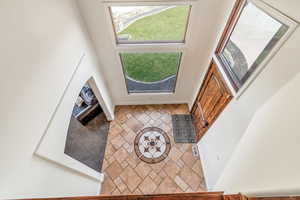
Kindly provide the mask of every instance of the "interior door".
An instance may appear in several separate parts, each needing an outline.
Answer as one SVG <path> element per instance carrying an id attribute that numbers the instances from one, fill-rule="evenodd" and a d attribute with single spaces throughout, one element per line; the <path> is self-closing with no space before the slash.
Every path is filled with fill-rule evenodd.
<path id="1" fill-rule="evenodd" d="M 230 101 L 232 99 L 232 95 L 221 75 L 218 70 L 216 64 L 212 61 L 204 80 L 196 100 L 192 109 L 192 114 L 196 131 L 198 141 L 203 137 L 204 133 L 208 130 L 219 115 Z"/>

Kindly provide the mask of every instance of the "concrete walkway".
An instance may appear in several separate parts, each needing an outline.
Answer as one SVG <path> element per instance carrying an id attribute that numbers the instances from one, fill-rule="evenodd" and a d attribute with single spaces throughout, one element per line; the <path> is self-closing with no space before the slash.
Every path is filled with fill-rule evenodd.
<path id="1" fill-rule="evenodd" d="M 137 81 L 128 77 L 126 77 L 127 84 L 127 88 L 130 93 L 134 93 L 151 92 L 173 92 L 175 88 L 176 82 L 176 75 L 173 75 L 163 80 L 155 82 L 151 82 L 151 83 Z"/>

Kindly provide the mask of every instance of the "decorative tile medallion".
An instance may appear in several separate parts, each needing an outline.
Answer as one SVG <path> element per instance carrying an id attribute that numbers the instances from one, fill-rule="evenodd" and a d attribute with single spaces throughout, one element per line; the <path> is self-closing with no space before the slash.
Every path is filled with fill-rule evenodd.
<path id="1" fill-rule="evenodd" d="M 134 148 L 137 155 L 141 160 L 147 163 L 152 164 L 157 163 L 165 159 L 168 155 L 170 151 L 171 147 L 170 140 L 168 136 L 162 129 L 155 127 L 147 127 L 140 131 L 140 132 L 136 137 L 134 143 Z"/>

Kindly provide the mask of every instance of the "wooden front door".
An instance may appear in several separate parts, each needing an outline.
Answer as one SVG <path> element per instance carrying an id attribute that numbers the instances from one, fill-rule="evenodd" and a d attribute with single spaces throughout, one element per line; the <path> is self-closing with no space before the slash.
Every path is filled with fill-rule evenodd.
<path id="1" fill-rule="evenodd" d="M 192 114 L 196 131 L 198 142 L 209 128 L 226 106 L 230 101 L 232 99 L 232 95 L 221 75 L 218 70 L 216 64 L 212 61 L 204 80 L 196 100 L 193 106 L 192 110 Z"/>

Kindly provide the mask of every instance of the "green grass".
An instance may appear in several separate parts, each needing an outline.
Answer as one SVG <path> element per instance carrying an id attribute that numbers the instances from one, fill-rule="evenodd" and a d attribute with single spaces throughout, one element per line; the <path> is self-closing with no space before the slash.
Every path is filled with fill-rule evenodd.
<path id="1" fill-rule="evenodd" d="M 187 19 L 189 11 L 189 6 L 176 6 L 178 7 L 171 8 L 156 14 L 145 17 L 138 20 L 133 23 L 126 28 L 122 31 L 118 33 L 118 35 L 127 34 L 131 37 L 129 40 L 139 40 L 137 41 L 146 40 L 178 40 L 180 41 L 184 39 L 186 28 Z"/>
<path id="2" fill-rule="evenodd" d="M 189 6 L 178 6 L 153 15 L 142 18 L 134 22 L 117 35 L 130 34 L 130 40 L 140 41 L 143 40 L 183 40 L 184 38 L 185 31 L 189 8 Z M 129 77 L 139 81 L 148 82 L 153 82 L 162 80 L 177 73 L 178 63 L 180 59 L 180 53 L 122 53 L 121 56 L 123 64 L 124 70 Z"/>
<path id="3" fill-rule="evenodd" d="M 129 77 L 139 81 L 148 82 L 152 82 L 161 80 L 166 78 L 177 73 L 178 63 L 180 59 L 180 53 L 122 53 L 121 56 L 123 64 L 124 70 Z"/>

